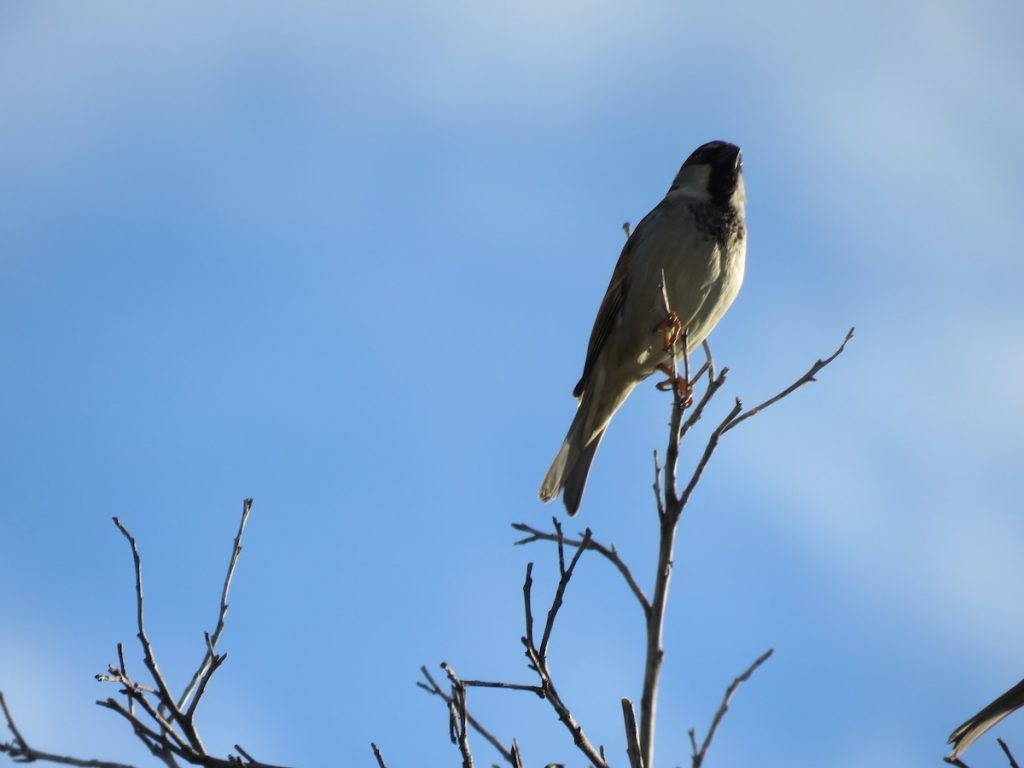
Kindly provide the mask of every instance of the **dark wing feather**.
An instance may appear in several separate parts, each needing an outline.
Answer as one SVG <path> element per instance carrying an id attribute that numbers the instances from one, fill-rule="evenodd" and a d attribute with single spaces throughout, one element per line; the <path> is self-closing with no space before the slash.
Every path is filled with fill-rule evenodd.
<path id="1" fill-rule="evenodd" d="M 616 323 L 628 291 L 628 264 L 631 251 L 646 232 L 645 224 L 658 208 L 655 208 L 641 221 L 627 241 L 614 268 L 610 282 L 597 314 L 588 345 L 582 376 L 573 391 L 573 396 L 579 398 L 587 387 L 588 380 L 601 350 Z"/>
<path id="2" fill-rule="evenodd" d="M 573 396 L 579 398 L 586 388 L 588 380 L 601 350 L 617 320 L 620 311 L 624 303 L 627 291 L 627 267 L 628 257 L 633 241 L 632 236 L 625 245 L 615 266 L 610 282 L 598 311 L 590 337 L 582 375 L 573 392 Z"/>

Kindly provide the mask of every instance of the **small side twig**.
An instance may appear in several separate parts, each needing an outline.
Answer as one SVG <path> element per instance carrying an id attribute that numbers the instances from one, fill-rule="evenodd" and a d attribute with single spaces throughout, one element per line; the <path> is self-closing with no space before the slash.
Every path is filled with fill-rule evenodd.
<path id="1" fill-rule="evenodd" d="M 463 680 L 462 685 L 466 688 L 474 687 L 513 690 L 523 691 L 533 693 L 539 697 L 543 697 L 543 689 L 536 685 L 511 683 L 495 681 L 473 680 Z"/>
<path id="2" fill-rule="evenodd" d="M 1002 738 L 997 738 L 997 742 L 1003 751 L 1009 762 L 1010 768 L 1020 768 L 1009 748 Z"/>
<path id="3" fill-rule="evenodd" d="M 40 762 L 48 762 L 85 768 L 134 768 L 130 765 L 108 761 L 92 759 L 82 759 L 50 753 L 35 749 L 30 746 L 15 724 L 2 692 L 0 692 L 0 708 L 3 712 L 7 727 L 14 738 L 9 742 L 0 742 L 0 754 L 6 754 L 15 762 L 23 763 Z"/>
<path id="4" fill-rule="evenodd" d="M 212 634 L 206 632 L 206 652 L 202 661 L 176 703 L 179 710 L 185 707 L 193 693 L 198 693 L 188 710 L 189 717 L 193 715 L 201 697 L 201 693 L 217 668 L 226 658 L 226 653 L 220 656 L 216 655 L 216 646 L 225 627 L 228 610 L 228 598 L 232 581 L 242 549 L 242 540 L 252 507 L 253 499 L 244 499 L 242 512 L 237 532 L 234 541 L 225 579 L 222 589 L 217 623 Z"/>
<path id="5" fill-rule="evenodd" d="M 540 648 L 535 644 L 534 637 L 532 602 L 532 562 L 528 564 L 523 589 L 525 621 L 525 634 L 521 639 L 530 667 L 537 673 L 545 697 L 551 705 L 559 719 L 570 733 L 576 746 L 596 768 L 609 768 L 601 750 L 595 747 L 558 693 L 549 667 L 546 653 L 547 643 L 550 639 L 553 626 L 567 586 L 571 579 L 581 555 L 589 546 L 591 531 L 587 529 L 579 546 L 568 566 L 564 566 L 564 558 L 560 558 L 561 576 L 549 610 Z M 556 526 L 557 533 L 561 537 L 561 528 Z M 560 540 L 558 544 L 560 549 L 564 542 Z"/>
<path id="6" fill-rule="evenodd" d="M 371 742 L 371 747 L 379 768 L 388 768 L 384 760 L 383 755 L 380 749 L 376 743 Z"/>
<path id="7" fill-rule="evenodd" d="M 733 420 L 722 432 L 726 432 L 787 396 L 805 384 L 816 381 L 815 375 L 837 358 L 844 350 L 849 341 L 853 338 L 855 328 L 851 327 L 839 347 L 827 358 L 817 360 L 805 374 L 788 387 Z"/>
<path id="8" fill-rule="evenodd" d="M 564 566 L 564 541 L 560 524 L 555 517 L 554 521 L 557 534 L 557 541 L 559 556 L 560 578 L 548 613 L 538 653 L 541 658 L 547 660 L 547 649 L 553 629 L 555 620 L 563 602 L 564 594 L 581 555 L 589 547 L 591 540 L 591 529 L 586 529 L 580 545 L 577 549 L 568 567 Z"/>
<path id="9" fill-rule="evenodd" d="M 141 560 L 136 540 L 117 516 L 112 518 L 115 525 L 129 543 L 133 557 L 135 576 L 137 635 L 143 650 L 144 663 L 157 688 L 161 708 L 168 707 L 173 721 L 181 725 L 186 737 L 195 749 L 201 753 L 205 753 L 205 748 L 191 724 L 183 718 L 181 710 L 176 706 L 168 685 L 158 667 L 152 645 L 145 628 L 144 615 L 144 596 L 142 579 Z"/>
<path id="10" fill-rule="evenodd" d="M 468 724 L 482 737 L 492 745 L 512 767 L 516 768 L 515 756 L 512 750 L 507 748 L 466 709 L 466 717 Z M 446 706 L 451 706 L 452 698 L 438 683 L 425 666 L 421 666 L 420 671 L 428 683 L 417 682 L 416 685 L 430 694 L 438 696 L 445 702 Z"/>
<path id="11" fill-rule="evenodd" d="M 719 726 L 727 711 L 732 698 L 741 684 L 749 679 L 752 675 L 773 653 L 773 649 L 770 648 L 760 656 L 742 673 L 734 679 L 727 688 L 719 707 L 712 720 L 711 724 L 700 748 L 696 747 L 695 729 L 690 729 L 690 738 L 693 749 L 692 754 L 692 768 L 700 768 Z"/>
<path id="12" fill-rule="evenodd" d="M 463 759 L 463 768 L 473 768 L 473 760 L 468 740 L 466 696 L 465 687 L 457 676 L 453 668 L 446 662 L 442 662 L 441 667 L 446 673 L 451 683 L 451 697 L 448 703 L 450 715 L 449 731 L 452 742 L 457 744 Z"/>
<path id="13" fill-rule="evenodd" d="M 636 598 L 645 614 L 650 610 L 649 600 L 632 573 L 631 570 L 621 558 L 614 545 L 606 546 L 590 538 L 587 547 L 601 555 L 616 567 L 625 580 L 630 590 Z M 558 534 L 540 530 L 525 523 L 513 523 L 512 527 L 516 530 L 529 535 L 513 543 L 516 545 L 523 545 L 539 541 L 558 542 Z M 579 549 L 583 543 L 582 538 L 577 539 L 562 537 L 564 544 Z"/>

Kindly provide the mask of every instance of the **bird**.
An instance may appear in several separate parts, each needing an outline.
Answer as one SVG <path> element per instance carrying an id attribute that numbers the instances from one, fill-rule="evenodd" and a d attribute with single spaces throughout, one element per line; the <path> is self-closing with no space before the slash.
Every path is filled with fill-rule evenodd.
<path id="1" fill-rule="evenodd" d="M 671 343 L 667 329 L 671 323 L 678 338 L 685 338 L 687 355 L 704 341 L 736 298 L 743 280 L 746 254 L 745 191 L 740 147 L 718 139 L 701 145 L 686 158 L 664 198 L 645 216 L 629 236 L 615 266 L 591 332 L 581 378 L 572 392 L 579 404 L 574 419 L 540 487 L 538 496 L 546 503 L 562 492 L 564 506 L 571 517 L 578 511 L 592 462 L 611 419 L 634 388 L 659 369 L 668 372 L 673 348 L 679 358 L 683 353 L 682 344 Z M 666 318 L 665 297 L 672 315 Z"/>
<path id="2" fill-rule="evenodd" d="M 1024 679 L 1014 686 L 955 729 L 947 740 L 952 746 L 951 759 L 956 759 L 975 741 L 1004 718 L 1024 705 Z"/>

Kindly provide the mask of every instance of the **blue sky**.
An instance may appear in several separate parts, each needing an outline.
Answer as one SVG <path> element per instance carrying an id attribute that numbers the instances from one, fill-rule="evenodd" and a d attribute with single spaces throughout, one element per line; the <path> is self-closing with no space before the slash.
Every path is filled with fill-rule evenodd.
<path id="1" fill-rule="evenodd" d="M 109 693 L 91 680 L 134 635 L 130 553 L 108 518 L 120 515 L 142 546 L 151 631 L 166 672 L 181 684 L 203 648 L 243 496 L 256 498 L 223 643 L 230 655 L 200 711 L 206 743 L 223 752 L 237 741 L 261 759 L 295 765 L 372 764 L 369 741 L 380 743 L 391 766 L 458 765 L 442 709 L 413 686 L 419 665 L 450 661 L 463 676 L 528 681 L 519 645 L 524 563 L 537 561 L 537 590 L 552 588 L 552 551 L 512 548 L 511 521 L 544 524 L 559 508 L 539 504 L 535 490 L 568 425 L 590 326 L 629 221 L 636 222 L 659 200 L 688 152 L 709 138 L 729 139 L 744 147 L 750 241 L 744 291 L 711 338 L 717 360 L 734 372 L 717 408 L 736 395 L 752 404 L 785 385 L 857 327 L 856 340 L 818 382 L 727 436 L 683 523 L 668 625 L 658 753 L 663 766 L 687 763 L 687 728 L 705 729 L 726 683 L 769 645 L 777 653 L 735 699 L 707 765 L 937 765 L 951 728 L 1024 675 L 1019 457 L 1024 456 L 1024 267 L 1016 237 L 1024 195 L 1021 9 L 1004 3 L 704 4 L 527 3 L 0 3 L 0 523 L 5 616 L 0 624 L 0 683 L 25 735 L 39 748 L 146 763 L 126 728 L 91 702 Z M 619 697 L 640 695 L 640 612 L 607 564 L 585 556 L 552 645 L 559 686 L 593 737 L 624 765 Z M 649 582 L 654 538 L 649 453 L 664 444 L 667 399 L 648 385 L 632 395 L 601 446 L 576 530 L 589 525 Z M 581 763 L 552 714 L 531 697 L 474 690 L 470 703 L 503 739 L 520 738 L 528 764 Z M 1002 763 L 991 737 L 968 753 L 973 765 Z M 997 731 L 1024 753 L 1024 716 Z"/>

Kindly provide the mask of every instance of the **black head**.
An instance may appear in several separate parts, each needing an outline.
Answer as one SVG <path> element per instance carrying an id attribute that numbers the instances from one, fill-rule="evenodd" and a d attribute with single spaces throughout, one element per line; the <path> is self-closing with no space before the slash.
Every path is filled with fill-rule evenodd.
<path id="1" fill-rule="evenodd" d="M 697 148 L 685 161 L 670 190 L 684 189 L 694 194 L 709 196 L 716 204 L 725 205 L 730 203 L 742 176 L 742 155 L 739 146 L 723 141 L 711 141 Z"/>

